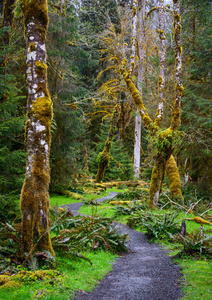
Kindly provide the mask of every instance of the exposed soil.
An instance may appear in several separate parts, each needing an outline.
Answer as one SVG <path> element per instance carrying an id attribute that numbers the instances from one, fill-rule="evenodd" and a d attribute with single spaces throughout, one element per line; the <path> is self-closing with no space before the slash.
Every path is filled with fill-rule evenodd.
<path id="1" fill-rule="evenodd" d="M 118 224 L 117 225 L 122 232 L 128 233 L 130 239 L 128 244 L 130 252 L 117 259 L 113 265 L 113 270 L 109 272 L 99 284 L 93 292 L 78 292 L 74 299 L 77 300 L 178 300 L 182 295 L 182 291 L 179 282 L 182 276 L 180 272 L 180 268 L 177 264 L 173 263 L 172 259 L 166 255 L 166 252 L 158 245 L 148 242 L 147 237 L 143 233 L 135 231 L 124 225 Z M 74 204 L 71 204 L 67 206 L 76 214 L 76 210 L 80 208 Z M 113 197 L 115 193 L 106 197 L 97 200 L 100 202 Z"/>

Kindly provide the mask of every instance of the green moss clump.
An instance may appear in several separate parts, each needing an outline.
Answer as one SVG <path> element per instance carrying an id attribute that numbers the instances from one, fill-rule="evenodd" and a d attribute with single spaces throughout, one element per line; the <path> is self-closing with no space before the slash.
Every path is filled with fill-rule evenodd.
<path id="1" fill-rule="evenodd" d="M 29 51 L 31 52 L 36 50 L 36 46 L 35 42 L 31 42 L 29 45 Z"/>
<path id="2" fill-rule="evenodd" d="M 46 70 L 47 68 L 47 64 L 46 64 L 41 61 L 35 61 L 35 66 L 40 69 Z"/>
<path id="3" fill-rule="evenodd" d="M 32 271 L 28 271 L 22 270 L 24 271 L 21 271 L 16 275 L 15 276 L 19 281 L 24 282 L 29 282 L 40 281 L 54 279 L 54 278 L 56 279 L 60 274 L 60 272 L 55 270 L 42 270 Z"/>
<path id="4" fill-rule="evenodd" d="M 176 85 L 176 92 L 177 90 L 180 94 L 182 96 L 184 89 L 183 85 L 179 86 L 181 85 Z"/>
<path id="5" fill-rule="evenodd" d="M 163 80 L 162 76 L 159 76 L 158 81 L 159 86 L 161 83 L 162 85 Z"/>
<path id="6" fill-rule="evenodd" d="M 0 275 L 0 289 L 7 289 L 11 288 L 20 287 L 21 284 L 17 281 L 15 279 L 13 275 L 13 277 L 5 275 Z"/>
<path id="7" fill-rule="evenodd" d="M 36 118 L 49 128 L 51 124 L 51 122 L 53 115 L 53 111 L 51 98 L 47 97 L 39 97 L 41 98 L 37 98 L 36 102 L 33 103 L 33 105 L 32 112 L 35 114 Z"/>
<path id="8" fill-rule="evenodd" d="M 174 17 L 174 19 L 177 21 L 175 22 L 180 22 L 181 20 L 181 16 L 179 14 L 175 14 Z"/>

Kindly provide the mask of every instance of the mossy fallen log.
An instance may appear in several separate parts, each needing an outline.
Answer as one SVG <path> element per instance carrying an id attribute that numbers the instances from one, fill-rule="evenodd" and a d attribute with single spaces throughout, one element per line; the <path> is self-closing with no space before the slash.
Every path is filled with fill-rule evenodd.
<path id="1" fill-rule="evenodd" d="M 197 216 L 193 218 L 188 219 L 190 218 L 188 218 L 185 220 L 192 221 L 193 221 L 199 224 L 212 225 L 212 223 L 211 222 L 204 219 L 200 217 Z"/>
<path id="2" fill-rule="evenodd" d="M 125 205 L 132 204 L 133 205 L 135 203 L 139 204 L 140 203 L 144 203 L 144 201 L 140 200 L 130 201 L 126 201 L 116 200 L 118 201 L 113 200 L 115 201 L 110 201 L 109 204 L 112 205 Z"/>

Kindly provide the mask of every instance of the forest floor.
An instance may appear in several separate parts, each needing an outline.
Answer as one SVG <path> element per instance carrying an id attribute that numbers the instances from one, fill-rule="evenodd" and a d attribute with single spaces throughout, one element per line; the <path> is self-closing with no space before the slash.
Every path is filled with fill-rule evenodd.
<path id="1" fill-rule="evenodd" d="M 165 251 L 158 245 L 151 243 L 149 243 L 145 234 L 134 230 L 124 225 L 119 224 L 115 225 L 123 232 L 129 234 L 129 243 L 128 241 L 129 252 L 118 258 L 113 265 L 113 270 L 106 275 L 104 279 L 99 284 L 95 290 L 91 292 L 78 292 L 75 296 L 75 300 L 140 300 L 172 300 L 179 299 L 182 295 L 182 291 L 180 285 L 180 281 L 182 277 L 179 266 L 173 262 L 171 258 L 167 256 Z M 76 203 L 67 205 L 72 211 L 76 215 L 83 203 Z M 109 196 L 97 199 L 98 203 L 113 197 L 118 193 L 111 193 Z"/>

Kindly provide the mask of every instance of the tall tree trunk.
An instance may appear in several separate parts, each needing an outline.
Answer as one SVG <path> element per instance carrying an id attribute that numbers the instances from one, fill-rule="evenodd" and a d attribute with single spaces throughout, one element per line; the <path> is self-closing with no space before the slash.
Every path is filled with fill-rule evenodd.
<path id="1" fill-rule="evenodd" d="M 160 43 L 159 53 L 160 61 L 160 73 L 158 83 L 159 102 L 155 120 L 154 123 L 159 127 L 161 127 L 163 117 L 164 103 L 165 95 L 164 91 L 165 83 L 165 51 L 166 47 L 165 46 L 166 42 L 165 29 L 165 13 L 164 0 L 159 0 L 159 28 L 158 28 Z M 160 149 L 156 156 L 156 159 L 151 179 L 149 205 L 153 207 L 157 206 L 159 200 L 159 196 L 162 189 L 162 184 L 164 177 L 166 161 L 163 154 Z"/>
<path id="2" fill-rule="evenodd" d="M 162 124 L 164 105 L 165 95 L 164 91 L 165 85 L 165 64 L 166 44 L 165 23 L 165 13 L 164 0 L 159 0 L 159 28 L 158 28 L 160 43 L 159 53 L 160 61 L 160 73 L 158 82 L 158 86 L 159 100 L 157 114 L 156 112 L 155 124 L 161 127 L 161 122 Z"/>
<path id="3" fill-rule="evenodd" d="M 183 89 L 182 80 L 182 55 L 181 34 L 181 26 L 180 5 L 179 0 L 173 0 L 174 6 L 174 29 L 175 51 L 175 76 L 176 80 L 175 93 L 175 97 L 174 108 L 172 114 L 171 125 L 171 129 L 176 131 L 178 130 L 181 123 L 181 100 L 184 88 Z"/>
<path id="4" fill-rule="evenodd" d="M 50 130 L 51 122 L 53 114 L 52 109 L 52 104 L 47 85 L 46 45 L 45 47 L 48 19 L 48 13 L 47 0 L 26 0 L 21 3 L 24 15 L 25 34 L 27 47 L 27 58 L 26 62 L 27 70 L 28 91 L 27 114 L 28 118 L 26 128 L 27 154 L 27 160 L 25 180 L 22 188 L 21 197 L 22 227 L 23 225 L 23 243 L 25 251 L 29 251 L 32 245 L 37 243 L 36 251 L 41 251 L 46 250 L 50 252 L 54 255 L 54 251 L 52 247 L 49 231 L 49 192 L 48 192 L 50 177 L 49 157 L 51 137 Z"/>
<path id="5" fill-rule="evenodd" d="M 135 125 L 134 138 L 134 162 L 133 167 L 134 179 L 139 179 L 140 173 L 140 165 L 141 147 L 141 117 L 138 111 L 138 109 L 136 109 Z"/>
<path id="6" fill-rule="evenodd" d="M 143 72 L 144 58 L 144 33 L 145 11 L 145 0 L 141 0 L 139 1 L 138 2 L 138 28 L 137 32 L 139 61 L 138 72 L 138 79 L 137 81 L 138 89 L 140 93 L 141 97 L 142 97 Z M 135 131 L 134 135 L 135 139 L 134 146 L 134 167 L 133 165 L 134 173 L 134 177 L 135 179 L 139 179 L 140 173 L 140 167 L 141 145 L 141 117 L 138 111 L 138 109 L 136 109 L 135 126 Z"/>
<path id="7" fill-rule="evenodd" d="M 104 177 L 104 174 L 109 162 L 109 158 L 111 146 L 113 138 L 117 131 L 118 130 L 117 125 L 119 117 L 119 105 L 117 104 L 114 110 L 111 122 L 111 125 L 109 130 L 108 137 L 105 143 L 103 151 L 100 154 L 100 160 L 98 166 L 97 174 L 96 177 L 96 181 L 97 183 L 101 183 Z"/>

